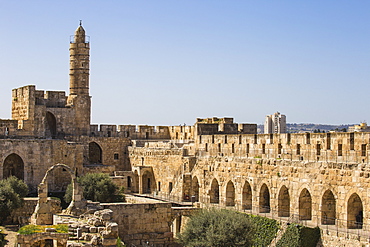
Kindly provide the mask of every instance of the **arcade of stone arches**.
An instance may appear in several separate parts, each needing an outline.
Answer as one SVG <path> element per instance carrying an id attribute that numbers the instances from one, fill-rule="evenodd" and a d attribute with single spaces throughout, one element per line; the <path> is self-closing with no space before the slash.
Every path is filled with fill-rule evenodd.
<path id="1" fill-rule="evenodd" d="M 190 195 L 183 193 L 183 201 L 190 200 L 194 202 L 199 202 L 219 207 L 223 207 L 236 209 L 251 213 L 255 212 L 265 214 L 268 216 L 275 215 L 282 218 L 293 218 L 302 221 L 308 221 L 317 220 L 317 223 L 323 225 L 336 225 L 350 229 L 362 229 L 364 225 L 364 208 L 363 201 L 357 192 L 350 193 L 345 202 L 346 213 L 340 218 L 337 216 L 342 214 L 336 210 L 342 205 L 338 205 L 336 196 L 331 189 L 326 189 L 323 193 L 321 197 L 313 197 L 309 189 L 302 187 L 296 196 L 290 193 L 289 186 L 283 185 L 278 189 L 276 195 L 272 193 L 266 182 L 258 186 L 252 186 L 247 180 L 242 187 L 236 187 L 233 181 L 230 180 L 222 186 L 219 182 L 217 178 L 212 178 L 210 182 L 205 181 L 205 189 L 203 189 L 196 175 L 191 178 Z M 150 168 L 146 167 L 144 171 L 140 172 L 135 171 L 133 180 L 136 185 L 132 187 L 138 188 L 137 192 L 147 194 L 160 190 L 159 185 L 155 181 L 154 175 L 150 172 Z M 317 207 L 317 215 L 313 215 L 315 204 Z M 297 210 L 293 208 L 296 204 Z"/>
<path id="2" fill-rule="evenodd" d="M 212 179 L 210 185 L 206 191 L 207 196 L 199 197 L 201 194 L 198 180 L 195 175 L 192 180 L 191 191 L 192 195 L 195 195 L 195 199 L 204 203 L 219 204 L 220 206 L 231 207 L 251 212 L 254 208 L 258 213 L 275 214 L 279 217 L 295 217 L 302 221 L 308 221 L 317 219 L 319 224 L 326 225 L 336 225 L 341 221 L 341 226 L 350 229 L 362 229 L 364 222 L 364 206 L 360 196 L 355 192 L 350 194 L 345 206 L 347 208 L 346 212 L 345 219 L 339 219 L 337 209 L 339 205 L 333 191 L 329 189 L 325 190 L 321 198 L 312 196 L 308 188 L 301 188 L 297 195 L 292 196 L 287 185 L 282 185 L 277 191 L 275 195 L 271 193 L 267 183 L 263 183 L 258 186 L 253 186 L 246 180 L 242 188 L 236 188 L 233 181 L 229 180 L 224 186 L 221 186 L 216 178 Z M 318 205 L 319 210 L 318 215 L 313 215 L 313 205 Z M 297 205 L 297 210 L 293 209 L 292 205 Z M 254 192 L 252 187 L 256 188 Z M 223 202 L 220 198 L 224 198 Z"/>

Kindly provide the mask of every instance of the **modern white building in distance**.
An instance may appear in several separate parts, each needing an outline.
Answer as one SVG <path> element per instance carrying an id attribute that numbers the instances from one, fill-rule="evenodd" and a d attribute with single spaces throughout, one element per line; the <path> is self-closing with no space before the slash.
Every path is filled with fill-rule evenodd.
<path id="1" fill-rule="evenodd" d="M 267 115 L 265 119 L 264 129 L 264 133 L 266 134 L 279 133 L 286 133 L 286 116 L 278 112 L 275 113 L 271 115 Z"/>

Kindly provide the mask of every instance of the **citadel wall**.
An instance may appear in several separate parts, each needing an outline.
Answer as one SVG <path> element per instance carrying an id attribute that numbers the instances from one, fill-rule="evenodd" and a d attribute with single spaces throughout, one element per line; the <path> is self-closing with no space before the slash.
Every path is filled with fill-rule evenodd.
<path id="1" fill-rule="evenodd" d="M 150 193 L 154 196 L 181 201 L 198 201 L 203 205 L 229 208 L 288 221 L 292 219 L 314 226 L 335 227 L 345 232 L 351 229 L 358 229 L 362 232 L 370 229 L 370 217 L 369 184 L 370 170 L 368 158 L 368 149 L 370 133 L 342 133 L 308 134 L 278 134 L 258 135 L 242 134 L 234 135 L 220 134 L 196 136 L 194 143 L 189 143 L 180 147 L 164 143 L 163 145 L 152 143 L 143 147 L 133 146 L 129 148 L 133 170 L 141 168 L 140 159 L 145 161 L 147 175 L 142 176 L 139 186 L 153 186 L 150 191 L 143 190 L 143 193 Z M 188 150 L 195 150 L 189 154 Z"/>

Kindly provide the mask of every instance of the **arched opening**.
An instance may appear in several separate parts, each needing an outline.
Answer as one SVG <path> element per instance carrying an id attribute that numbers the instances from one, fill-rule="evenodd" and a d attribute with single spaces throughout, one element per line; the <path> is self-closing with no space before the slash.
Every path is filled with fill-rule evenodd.
<path id="1" fill-rule="evenodd" d="M 198 180 L 196 176 L 194 176 L 192 180 L 191 189 L 192 189 L 191 194 L 191 201 L 194 202 L 198 202 L 199 200 L 199 188 L 200 188 Z"/>
<path id="2" fill-rule="evenodd" d="M 226 190 L 226 206 L 235 206 L 235 188 L 232 181 L 230 181 L 227 183 Z"/>
<path id="3" fill-rule="evenodd" d="M 263 184 L 260 191 L 259 200 L 259 212 L 262 213 L 269 213 L 270 211 L 270 195 L 269 190 L 266 184 Z"/>
<path id="4" fill-rule="evenodd" d="M 211 185 L 210 198 L 210 203 L 219 203 L 219 186 L 218 182 L 216 178 L 215 177 L 212 181 Z"/>
<path id="5" fill-rule="evenodd" d="M 243 187 L 242 196 L 242 208 L 245 210 L 251 210 L 252 208 L 252 192 L 250 184 L 246 181 Z"/>
<path id="6" fill-rule="evenodd" d="M 290 215 L 290 197 L 288 189 L 285 185 L 283 186 L 282 186 L 279 192 L 278 199 L 278 216 L 281 217 L 289 217 Z"/>
<path id="7" fill-rule="evenodd" d="M 336 201 L 333 194 L 330 190 L 327 190 L 324 194 L 322 198 L 321 221 L 322 224 L 325 225 L 335 225 L 336 217 Z"/>
<path id="8" fill-rule="evenodd" d="M 153 177 L 152 173 L 148 171 L 145 171 L 142 176 L 142 183 L 143 193 L 146 194 L 150 194 L 154 188 L 153 187 L 154 180 Z"/>
<path id="9" fill-rule="evenodd" d="M 352 194 L 348 201 L 347 210 L 347 227 L 350 229 L 362 229 L 363 225 L 363 206 L 362 201 L 358 194 L 354 193 L 355 194 Z"/>
<path id="10" fill-rule="evenodd" d="M 54 115 L 52 113 L 48 112 L 46 114 L 45 132 L 45 136 L 51 138 L 56 138 L 57 134 L 57 130 L 56 119 Z"/>
<path id="11" fill-rule="evenodd" d="M 312 218 L 312 199 L 310 194 L 308 190 L 307 189 L 303 189 L 300 194 L 299 201 L 299 219 L 302 220 L 311 220 Z"/>
<path id="12" fill-rule="evenodd" d="M 100 146 L 95 142 L 90 142 L 89 145 L 89 164 L 102 164 L 102 150 Z"/>
<path id="13" fill-rule="evenodd" d="M 4 179 L 10 177 L 10 176 L 14 176 L 22 180 L 24 180 L 24 163 L 21 157 L 18 155 L 14 153 L 13 153 L 9 155 L 8 155 L 5 160 L 3 166 L 3 177 Z"/>

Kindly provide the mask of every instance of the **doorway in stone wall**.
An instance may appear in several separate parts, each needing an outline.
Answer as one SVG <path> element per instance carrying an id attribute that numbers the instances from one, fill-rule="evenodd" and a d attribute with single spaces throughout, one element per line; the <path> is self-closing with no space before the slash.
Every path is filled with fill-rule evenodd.
<path id="1" fill-rule="evenodd" d="M 89 145 L 89 157 L 88 155 L 89 164 L 102 164 L 102 158 L 103 154 L 102 149 L 98 143 L 94 142 L 90 142 Z"/>
<path id="2" fill-rule="evenodd" d="M 266 184 L 263 184 L 260 191 L 259 202 L 259 212 L 262 213 L 270 213 L 270 195 L 269 190 Z"/>
<path id="3" fill-rule="evenodd" d="M 335 198 L 333 194 L 330 190 L 327 190 L 324 194 L 322 198 L 322 203 L 321 212 L 322 216 L 321 219 L 321 223 L 324 225 L 335 225 L 336 221 L 336 202 Z"/>
<path id="4" fill-rule="evenodd" d="M 214 203 L 218 204 L 219 202 L 219 184 L 216 178 L 214 178 L 211 185 L 210 198 L 210 203 Z"/>
<path id="5" fill-rule="evenodd" d="M 299 219 L 302 220 L 311 220 L 312 218 L 312 198 L 310 193 L 306 188 L 302 190 L 299 197 Z"/>
<path id="6" fill-rule="evenodd" d="M 230 181 L 227 183 L 226 190 L 226 206 L 235 206 L 235 189 L 234 185 L 232 181 Z"/>
<path id="7" fill-rule="evenodd" d="M 252 208 L 252 192 L 250 184 L 246 181 L 243 187 L 242 196 L 242 206 L 243 210 L 251 210 Z"/>
<path id="8" fill-rule="evenodd" d="M 278 216 L 281 217 L 289 217 L 290 215 L 290 197 L 288 189 L 284 184 L 279 191 L 278 200 Z"/>
<path id="9" fill-rule="evenodd" d="M 194 202 L 198 202 L 199 200 L 199 188 L 200 190 L 198 179 L 195 175 L 192 180 L 191 187 L 191 201 Z"/>
<path id="10" fill-rule="evenodd" d="M 45 136 L 49 138 L 55 139 L 57 136 L 57 125 L 55 116 L 52 113 L 48 112 L 46 113 L 45 130 Z"/>
<path id="11" fill-rule="evenodd" d="M 355 194 L 352 194 L 348 201 L 347 208 L 347 227 L 350 229 L 362 229 L 363 227 L 363 206 L 361 198 L 359 197 L 357 193 L 353 193 Z"/>

